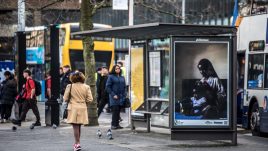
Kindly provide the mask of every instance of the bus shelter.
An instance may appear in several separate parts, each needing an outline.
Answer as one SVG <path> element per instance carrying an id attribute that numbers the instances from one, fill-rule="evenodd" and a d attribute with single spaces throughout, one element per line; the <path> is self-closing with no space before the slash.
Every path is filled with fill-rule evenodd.
<path id="1" fill-rule="evenodd" d="M 160 23 L 149 23 L 140 25 L 117 27 L 106 29 L 93 30 L 74 33 L 74 35 L 127 39 L 131 40 L 129 65 L 130 69 L 127 78 L 129 82 L 129 95 L 132 103 L 131 110 L 132 129 L 139 126 L 146 126 L 149 133 L 151 126 L 167 128 L 171 129 L 171 139 L 178 140 L 231 140 L 232 144 L 237 145 L 236 120 L 236 28 L 225 26 L 213 26 L 187 25 Z"/>

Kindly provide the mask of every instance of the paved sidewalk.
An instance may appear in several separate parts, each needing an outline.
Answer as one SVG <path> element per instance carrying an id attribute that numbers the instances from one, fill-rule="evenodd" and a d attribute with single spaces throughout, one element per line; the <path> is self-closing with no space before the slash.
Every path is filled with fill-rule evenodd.
<path id="1" fill-rule="evenodd" d="M 111 114 L 102 113 L 99 122 L 101 126 L 93 127 L 82 127 L 81 145 L 82 145 L 84 151 L 126 151 L 130 150 L 143 151 L 167 151 L 171 150 L 182 151 L 190 151 L 194 150 L 201 151 L 213 151 L 217 150 L 222 151 L 227 151 L 231 150 L 240 151 L 258 151 L 267 150 L 268 146 L 268 139 L 264 138 L 248 136 L 241 134 L 238 135 L 238 146 L 229 146 L 229 143 L 218 141 L 171 141 L 170 139 L 169 130 L 157 128 L 152 128 L 153 133 L 146 133 L 145 129 L 137 128 L 137 134 L 132 133 L 130 129 L 126 128 L 119 130 L 113 131 L 114 140 L 108 140 L 106 137 L 106 132 L 110 127 Z M 27 151 L 31 150 L 42 151 L 72 151 L 73 135 L 72 126 L 65 124 L 55 129 L 44 126 L 44 121 L 42 127 L 37 127 L 30 131 L 29 126 L 33 121 L 33 116 L 30 110 L 28 117 L 29 121 L 25 123 L 14 132 L 11 130 L 12 124 L 10 123 L 4 124 L 0 124 L 0 151 Z M 121 115 L 124 120 L 122 124 L 124 126 L 128 126 L 127 117 L 128 117 L 127 113 L 122 113 Z M 99 140 L 96 133 L 99 128 L 103 132 L 103 137 Z M 44 104 L 39 105 L 41 114 L 44 120 Z"/>

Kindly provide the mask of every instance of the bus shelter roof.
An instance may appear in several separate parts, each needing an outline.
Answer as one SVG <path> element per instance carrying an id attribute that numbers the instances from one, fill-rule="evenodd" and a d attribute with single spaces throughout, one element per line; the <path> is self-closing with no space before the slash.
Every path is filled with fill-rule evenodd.
<path id="1" fill-rule="evenodd" d="M 92 30 L 87 31 L 83 31 L 72 33 L 72 37 L 77 35 L 82 36 L 101 37 L 125 39 L 136 40 L 142 40 L 158 38 L 163 38 L 171 36 L 189 36 L 200 35 L 198 36 L 224 35 L 228 34 L 235 35 L 236 33 L 236 29 L 235 27 L 225 26 L 219 26 L 197 25 L 187 25 L 183 24 L 163 23 L 147 23 L 149 24 L 144 24 L 129 26 L 125 26 L 109 28 Z"/>

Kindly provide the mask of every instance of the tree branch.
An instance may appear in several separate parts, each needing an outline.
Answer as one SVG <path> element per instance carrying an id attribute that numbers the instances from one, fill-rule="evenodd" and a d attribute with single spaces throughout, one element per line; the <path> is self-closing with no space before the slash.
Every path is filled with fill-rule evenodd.
<path id="1" fill-rule="evenodd" d="M 174 16 L 174 17 L 179 19 L 182 20 L 182 16 L 180 15 L 175 14 L 170 12 L 161 10 L 157 8 L 146 4 L 142 1 L 138 1 L 140 2 L 135 2 L 135 5 L 140 5 L 144 7 L 152 10 L 157 12 L 169 15 Z"/>
<path id="2" fill-rule="evenodd" d="M 107 2 L 107 0 L 103 0 L 100 2 L 95 4 L 94 9 L 93 7 L 92 15 L 95 14 L 98 9 L 106 7 L 110 7 L 111 6 L 110 3 Z"/>
<path id="3" fill-rule="evenodd" d="M 43 10 L 43 9 L 55 4 L 59 2 L 63 2 L 65 0 L 57 0 L 53 2 L 41 7 L 42 8 L 37 9 L 39 10 Z"/>

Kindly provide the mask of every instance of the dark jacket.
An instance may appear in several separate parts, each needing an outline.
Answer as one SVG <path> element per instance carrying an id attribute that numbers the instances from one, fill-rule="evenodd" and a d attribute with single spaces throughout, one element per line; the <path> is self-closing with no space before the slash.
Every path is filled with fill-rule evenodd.
<path id="1" fill-rule="evenodd" d="M 109 94 L 109 96 L 110 106 L 119 105 L 123 106 L 126 96 L 126 89 L 125 78 L 123 76 L 109 75 L 106 85 L 106 89 Z M 112 98 L 116 95 L 118 96 L 118 99 L 116 99 Z"/>
<path id="2" fill-rule="evenodd" d="M 17 95 L 17 85 L 16 80 L 12 77 L 11 77 L 8 79 L 3 81 L 1 85 L 0 92 L 0 104 L 7 104 L 12 105 L 14 103 L 16 95 Z"/>
<path id="3" fill-rule="evenodd" d="M 99 101 L 109 101 L 109 95 L 106 90 L 106 85 L 108 77 L 108 75 L 106 76 L 101 76 L 99 82 L 99 84 L 97 88 L 99 89 L 97 89 L 98 97 Z"/>
<path id="4" fill-rule="evenodd" d="M 69 71 L 64 74 L 60 83 L 60 92 L 63 96 L 65 91 L 67 85 L 70 84 L 71 84 L 71 82 L 69 78 L 71 73 L 70 69 Z"/>

